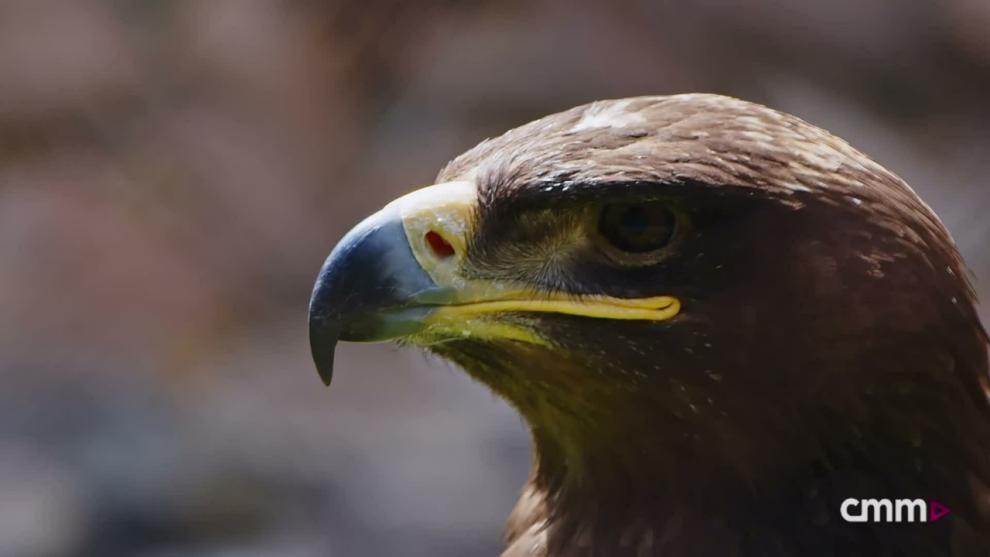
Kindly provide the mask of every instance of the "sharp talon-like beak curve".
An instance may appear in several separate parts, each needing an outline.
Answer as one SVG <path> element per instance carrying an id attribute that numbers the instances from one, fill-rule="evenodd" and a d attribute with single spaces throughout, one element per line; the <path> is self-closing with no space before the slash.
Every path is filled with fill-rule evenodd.
<path id="1" fill-rule="evenodd" d="M 415 344 L 428 345 L 464 336 L 493 337 L 537 344 L 547 343 L 536 331 L 498 320 L 500 314 L 526 312 L 568 314 L 600 319 L 667 320 L 677 315 L 681 307 L 678 299 L 667 296 L 632 299 L 535 292 L 531 285 L 466 277 L 461 273 L 469 244 L 467 240 L 478 214 L 476 189 L 470 182 L 453 182 L 427 187 L 397 199 L 353 228 L 333 249 L 319 273 L 309 305 L 310 348 L 320 376 L 328 386 L 332 379 L 335 346 L 338 340 L 372 342 L 404 338 Z"/>
<path id="2" fill-rule="evenodd" d="M 438 290 L 432 280 L 419 265 L 413 255 L 399 216 L 393 206 L 371 216 L 349 232 L 330 254 L 319 273 L 310 301 L 309 320 L 311 351 L 318 370 L 325 384 L 329 385 L 332 378 L 335 345 L 339 340 L 356 341 L 386 340 L 413 333 L 419 326 L 424 315 L 430 311 L 429 307 L 412 305 L 420 296 Z"/>

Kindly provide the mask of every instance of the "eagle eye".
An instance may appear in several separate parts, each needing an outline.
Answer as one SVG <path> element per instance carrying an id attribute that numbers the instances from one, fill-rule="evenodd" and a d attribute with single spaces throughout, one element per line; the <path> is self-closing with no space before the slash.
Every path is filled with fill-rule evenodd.
<path id="1" fill-rule="evenodd" d="M 600 214 L 598 225 L 599 232 L 604 239 L 617 249 L 630 254 L 645 254 L 657 251 L 668 245 L 673 238 L 677 224 L 677 217 L 668 207 L 660 202 L 644 203 L 612 204 L 604 206 Z"/>

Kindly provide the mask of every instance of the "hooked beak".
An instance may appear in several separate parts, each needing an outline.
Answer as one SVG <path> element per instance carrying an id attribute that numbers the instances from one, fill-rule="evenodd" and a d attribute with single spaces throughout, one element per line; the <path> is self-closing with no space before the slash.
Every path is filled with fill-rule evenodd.
<path id="1" fill-rule="evenodd" d="M 318 274 L 309 306 L 309 330 L 312 355 L 324 384 L 331 384 L 335 346 L 339 340 L 373 342 L 404 338 L 419 344 L 429 344 L 467 335 L 487 336 L 539 344 L 548 344 L 537 332 L 497 320 L 499 314 L 519 312 L 559 313 L 605 319 L 667 320 L 679 314 L 680 301 L 668 296 L 632 299 L 623 299 L 604 296 L 576 296 L 565 293 L 535 294 L 528 285 L 464 277 L 461 272 L 477 212 L 477 196 L 473 182 L 452 182 L 427 187 L 399 198 L 351 229 L 332 251 Z"/>

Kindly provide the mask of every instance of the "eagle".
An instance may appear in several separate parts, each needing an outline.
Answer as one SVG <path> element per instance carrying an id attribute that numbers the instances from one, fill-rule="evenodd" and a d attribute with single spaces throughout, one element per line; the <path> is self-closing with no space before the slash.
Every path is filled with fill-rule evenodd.
<path id="1" fill-rule="evenodd" d="M 837 137 L 792 115 L 730 97 L 707 93 L 603 100 L 549 115 L 482 142 L 444 166 L 434 185 L 401 196 L 353 228 L 333 249 L 318 275 L 309 308 L 310 343 L 317 369 L 329 385 L 337 341 L 392 341 L 424 349 L 454 363 L 510 403 L 527 422 L 534 448 L 533 469 L 507 524 L 505 557 L 616 556 L 809 556 L 990 555 L 990 382 L 987 334 L 980 322 L 965 264 L 937 216 L 904 181 Z M 944 516 L 882 516 L 902 501 L 936 505 Z M 844 505 L 861 504 L 873 513 L 849 522 Z"/>

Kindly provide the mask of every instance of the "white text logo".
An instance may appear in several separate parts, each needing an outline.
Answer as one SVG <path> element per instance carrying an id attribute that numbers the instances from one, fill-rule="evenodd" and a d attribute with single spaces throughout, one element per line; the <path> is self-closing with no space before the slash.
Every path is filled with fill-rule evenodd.
<path id="1" fill-rule="evenodd" d="M 912 499 L 863 499 L 847 498 L 841 503 L 840 514 L 845 521 L 859 523 L 867 522 L 878 523 L 923 522 L 933 522 L 942 518 L 951 512 L 948 507 L 934 500 Z"/>

